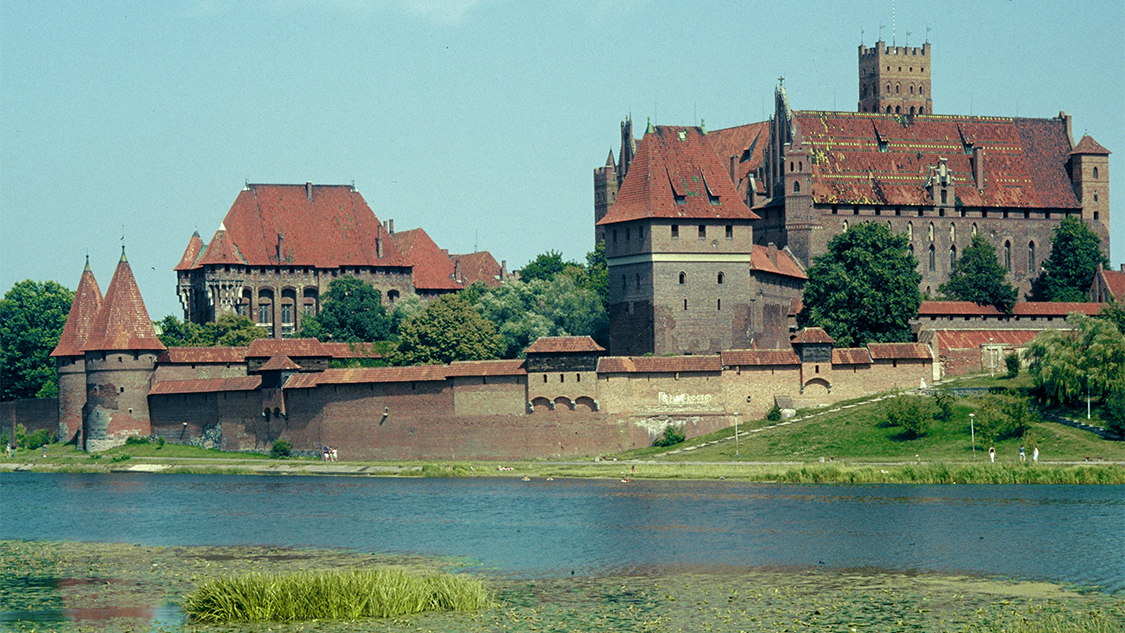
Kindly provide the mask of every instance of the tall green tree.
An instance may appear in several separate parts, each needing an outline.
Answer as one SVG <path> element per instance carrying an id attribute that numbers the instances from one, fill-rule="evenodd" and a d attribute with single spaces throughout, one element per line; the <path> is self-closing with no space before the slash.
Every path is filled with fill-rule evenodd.
<path id="1" fill-rule="evenodd" d="M 939 287 L 939 292 L 950 300 L 969 301 L 981 305 L 992 305 L 1005 314 L 1010 314 L 1018 296 L 1018 290 L 1006 281 L 1007 271 L 999 262 L 993 245 L 980 235 L 973 235 L 971 244 L 965 248 L 961 256 L 954 264 L 948 281 Z"/>
<path id="2" fill-rule="evenodd" d="M 318 339 L 347 342 L 362 341 L 384 341 L 393 336 L 392 320 L 383 306 L 380 292 L 362 280 L 349 276 L 344 276 L 332 281 L 323 298 L 323 308 L 317 316 L 303 319 L 301 335 Z"/>
<path id="3" fill-rule="evenodd" d="M 520 279 L 527 282 L 537 279 L 550 280 L 558 273 L 569 267 L 581 267 L 575 262 L 566 262 L 559 251 L 551 250 L 538 256 L 519 270 Z"/>
<path id="4" fill-rule="evenodd" d="M 396 365 L 415 365 L 448 363 L 460 360 L 484 360 L 498 358 L 503 344 L 494 324 L 481 316 L 473 306 L 457 295 L 445 295 L 431 302 L 419 313 L 403 322 L 400 328 L 398 348 L 392 355 L 391 362 Z"/>
<path id="5" fill-rule="evenodd" d="M 1101 241 L 1085 222 L 1075 216 L 1067 216 L 1055 227 L 1050 255 L 1042 264 L 1041 272 L 1034 285 L 1033 294 L 1040 301 L 1080 302 L 1087 300 L 1088 292 L 1099 263 L 1109 267 L 1109 261 L 1101 250 Z"/>
<path id="6" fill-rule="evenodd" d="M 159 333 L 158 337 L 165 346 L 170 347 L 248 346 L 253 339 L 268 337 L 267 331 L 253 323 L 250 319 L 244 316 L 226 314 L 220 316 L 215 323 L 198 324 L 181 320 L 171 314 L 153 324 Z"/>
<path id="7" fill-rule="evenodd" d="M 601 299 L 604 308 L 608 307 L 608 264 L 605 252 L 605 241 L 599 241 L 595 246 L 595 250 L 587 254 L 586 272 L 587 276 L 587 287 L 595 291 Z"/>
<path id="8" fill-rule="evenodd" d="M 1115 325 L 1120 332 L 1125 333 L 1125 297 L 1120 297 L 1114 301 L 1110 302 L 1103 305 L 1096 318 L 1107 320 Z"/>
<path id="9" fill-rule="evenodd" d="M 1051 403 L 1077 403 L 1089 396 L 1096 401 L 1101 401 L 1125 383 L 1125 337 L 1111 321 L 1073 313 L 1067 320 L 1072 329 L 1064 330 L 1049 330 L 1039 333 L 1028 347 L 1029 372 L 1041 398 Z"/>
<path id="10" fill-rule="evenodd" d="M 917 262 L 909 251 L 906 236 L 893 234 L 884 224 L 864 223 L 834 237 L 823 255 L 817 257 L 807 272 L 808 276 L 803 299 L 804 307 L 797 317 L 798 325 L 823 327 L 840 347 L 862 346 L 870 342 L 905 342 L 911 340 L 910 320 L 916 316 L 922 298 L 917 290 L 922 277 L 917 271 Z"/>
<path id="11" fill-rule="evenodd" d="M 0 397 L 3 401 L 37 397 L 52 397 L 57 395 L 56 367 L 50 355 L 58 342 L 74 299 L 74 293 L 55 281 L 40 282 L 26 280 L 14 284 L 0 302 Z"/>

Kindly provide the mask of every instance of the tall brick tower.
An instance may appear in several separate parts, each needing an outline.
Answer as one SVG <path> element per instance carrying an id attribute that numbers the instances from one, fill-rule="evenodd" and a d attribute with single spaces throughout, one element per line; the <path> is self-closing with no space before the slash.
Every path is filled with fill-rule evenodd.
<path id="1" fill-rule="evenodd" d="M 1099 222 L 1105 225 L 1106 233 L 1109 232 L 1110 207 L 1109 202 L 1109 156 L 1110 152 L 1088 135 L 1084 135 L 1079 142 L 1070 153 L 1068 167 L 1074 191 L 1082 205 L 1082 219 L 1088 223 Z"/>
<path id="2" fill-rule="evenodd" d="M 931 95 L 931 48 L 928 42 L 921 47 L 906 47 L 888 46 L 881 40 L 872 48 L 859 45 L 859 112 L 870 112 L 904 114 L 933 114 L 933 105 Z"/>
<path id="3" fill-rule="evenodd" d="M 73 441 L 82 428 L 83 418 L 83 408 L 86 402 L 85 356 L 82 350 L 90 335 L 102 304 L 103 296 L 91 270 L 87 255 L 85 267 L 81 276 L 70 311 L 58 344 L 50 355 L 55 358 L 58 380 L 59 440 L 63 442 Z M 78 445 L 83 445 L 79 436 Z"/>
<path id="4" fill-rule="evenodd" d="M 86 403 L 83 411 L 85 450 L 99 451 L 123 444 L 128 436 L 146 436 L 151 434 L 148 400 L 157 354 L 165 348 L 156 335 L 123 248 L 121 257 L 83 349 L 86 375 Z"/>

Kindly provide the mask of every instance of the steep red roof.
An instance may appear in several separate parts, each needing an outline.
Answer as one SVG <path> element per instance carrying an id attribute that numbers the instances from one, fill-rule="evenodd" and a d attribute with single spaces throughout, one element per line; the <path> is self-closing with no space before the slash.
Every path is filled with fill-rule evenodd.
<path id="1" fill-rule="evenodd" d="M 752 249 L 750 266 L 751 270 L 757 270 L 800 279 L 807 279 L 807 276 L 800 265 L 786 249 L 775 249 L 777 262 L 770 260 L 770 248 L 765 245 L 754 244 Z"/>
<path id="2" fill-rule="evenodd" d="M 602 225 L 647 218 L 738 219 L 750 220 L 759 218 L 744 203 L 721 160 L 700 128 L 692 127 L 656 126 L 642 138 L 623 184 L 611 209 L 597 224 Z"/>
<path id="3" fill-rule="evenodd" d="M 323 384 L 353 384 L 442 381 L 446 378 L 447 367 L 439 365 L 422 366 L 330 369 L 317 373 L 306 373 L 293 375 L 286 384 L 286 389 L 313 388 Z"/>
<path id="4" fill-rule="evenodd" d="M 327 268 L 346 266 L 409 266 L 409 262 L 387 236 L 380 222 L 359 193 L 353 187 L 342 185 L 295 185 L 249 184 L 238 196 L 223 221 L 227 239 L 246 264 L 253 266 L 288 265 Z M 383 257 L 379 258 L 377 240 L 381 240 Z M 279 233 L 281 237 L 281 252 L 279 258 Z M 209 244 L 205 258 L 211 257 Z"/>
<path id="5" fill-rule="evenodd" d="M 275 356 L 288 356 L 292 358 L 332 357 L 331 352 L 318 340 L 314 338 L 286 339 L 272 339 L 264 338 L 253 340 L 246 354 L 246 358 L 271 358 Z"/>
<path id="6" fill-rule="evenodd" d="M 1084 154 L 1109 155 L 1111 152 L 1095 141 L 1090 135 L 1086 134 L 1081 138 L 1079 142 L 1070 153 L 1073 154 Z"/>
<path id="7" fill-rule="evenodd" d="M 158 339 L 130 267 L 123 252 L 82 351 L 149 350 L 162 350 L 166 348 Z"/>
<path id="8" fill-rule="evenodd" d="M 1020 330 L 999 329 L 995 330 L 939 330 L 935 332 L 938 352 L 956 349 L 978 349 L 985 345 L 993 344 L 1008 345 L 1016 347 L 1023 346 L 1035 338 L 1039 330 Z"/>
<path id="9" fill-rule="evenodd" d="M 730 157 L 735 157 L 735 175 L 737 179 L 737 189 L 742 195 L 742 200 L 746 199 L 745 193 L 749 178 L 758 167 L 762 165 L 769 137 L 769 120 L 735 127 L 711 131 L 707 132 L 707 137 L 723 165 L 729 170 Z"/>
<path id="10" fill-rule="evenodd" d="M 172 364 L 211 364 L 244 363 L 248 347 L 171 347 L 157 356 L 157 362 Z"/>
<path id="11" fill-rule="evenodd" d="M 300 370 L 302 367 L 287 356 L 279 355 L 271 358 L 259 368 L 259 371 L 271 371 L 294 370 Z"/>
<path id="12" fill-rule="evenodd" d="M 1091 285 L 1091 298 L 1098 299 L 1094 295 L 1095 290 L 1099 288 L 1105 291 L 1099 293 L 1104 297 L 1107 293 L 1110 300 L 1121 300 L 1125 295 L 1125 271 L 1106 269 L 1099 265 L 1095 280 Z"/>
<path id="13" fill-rule="evenodd" d="M 822 328 L 818 327 L 808 327 L 801 330 L 791 341 L 791 343 L 798 344 L 832 344 L 836 341 Z"/>
<path id="14" fill-rule="evenodd" d="M 211 242 L 204 247 L 204 251 L 198 258 L 192 268 L 204 265 L 220 265 L 233 264 L 244 265 L 248 263 L 229 236 L 224 226 L 222 224 L 214 235 Z"/>
<path id="15" fill-rule="evenodd" d="M 503 275 L 502 267 L 488 250 L 480 252 L 450 256 L 458 267 L 463 283 L 467 286 L 480 281 L 491 288 L 500 287 Z"/>
<path id="16" fill-rule="evenodd" d="M 252 376 L 211 379 L 202 379 L 171 381 L 162 381 L 153 386 L 149 393 L 151 395 L 186 394 L 197 393 L 209 393 L 233 391 L 250 391 L 258 389 L 261 383 L 261 377 L 257 375 Z"/>
<path id="17" fill-rule="evenodd" d="M 88 259 L 80 279 L 72 305 L 58 343 L 50 356 L 81 356 L 83 348 L 93 330 L 103 300 L 103 296 L 90 268 Z"/>
<path id="18" fill-rule="evenodd" d="M 598 368 L 598 373 L 664 373 L 687 372 L 721 372 L 723 364 L 720 355 L 700 355 L 696 356 L 651 357 L 603 357 L 599 359 Z"/>
<path id="19" fill-rule="evenodd" d="M 945 158 L 953 176 L 958 203 L 966 207 L 1080 209 L 1065 167 L 1071 148 L 1064 121 L 1057 119 L 1041 119 L 929 115 L 908 117 L 884 114 L 830 112 L 794 112 L 795 136 L 801 137 L 812 152 L 812 195 L 816 203 L 829 204 L 933 205 L 925 186 L 929 170 Z M 984 189 L 975 188 L 971 161 L 974 147 L 983 147 Z"/>
<path id="20" fill-rule="evenodd" d="M 872 360 L 890 360 L 917 359 L 932 360 L 930 347 L 922 343 L 869 343 L 867 347 Z"/>
<path id="21" fill-rule="evenodd" d="M 459 361 L 451 363 L 446 370 L 446 375 L 450 377 L 459 376 L 500 376 L 525 375 L 524 361 L 520 359 L 507 359 L 503 360 L 471 361 Z"/>
<path id="22" fill-rule="evenodd" d="M 179 263 L 174 268 L 175 271 L 189 270 L 197 267 L 196 262 L 204 246 L 198 231 L 194 231 L 192 236 Z"/>
<path id="23" fill-rule="evenodd" d="M 394 242 L 413 266 L 413 285 L 418 290 L 447 291 L 462 289 L 466 284 L 460 283 L 453 278 L 455 269 L 454 262 L 428 235 L 422 228 L 393 233 Z"/>
<path id="24" fill-rule="evenodd" d="M 747 349 L 743 350 L 725 350 L 720 353 L 722 365 L 727 367 L 740 366 L 763 366 L 800 365 L 800 361 L 797 355 L 791 350 L 774 350 Z"/>
<path id="25" fill-rule="evenodd" d="M 592 353 L 605 352 L 604 348 L 599 345 L 589 336 L 572 336 L 568 337 L 540 337 L 524 350 L 525 354 L 564 353 Z"/>
<path id="26" fill-rule="evenodd" d="M 832 365 L 852 365 L 871 364 L 872 360 L 867 348 L 836 348 L 832 350 Z"/>

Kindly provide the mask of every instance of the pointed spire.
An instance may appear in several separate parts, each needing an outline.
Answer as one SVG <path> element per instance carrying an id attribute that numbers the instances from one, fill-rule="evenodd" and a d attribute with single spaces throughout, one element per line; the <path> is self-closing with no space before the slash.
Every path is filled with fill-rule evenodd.
<path id="1" fill-rule="evenodd" d="M 103 296 L 91 270 L 87 254 L 85 266 L 78 285 L 72 305 L 58 343 L 51 356 L 81 356 L 83 347 L 92 331 L 103 300 Z"/>
<path id="2" fill-rule="evenodd" d="M 198 232 L 196 230 L 191 237 L 182 257 L 179 263 L 174 267 L 174 271 L 184 271 L 193 269 L 197 267 L 196 263 L 205 247 Z"/>
<path id="3" fill-rule="evenodd" d="M 140 350 L 164 350 L 164 346 L 157 337 L 133 274 L 123 252 L 122 258 L 119 262 L 87 339 L 82 348 L 83 351 Z"/>
<path id="4" fill-rule="evenodd" d="M 122 251 L 119 263 L 127 263 L 127 260 L 125 251 L 125 247 L 126 246 L 122 245 Z"/>

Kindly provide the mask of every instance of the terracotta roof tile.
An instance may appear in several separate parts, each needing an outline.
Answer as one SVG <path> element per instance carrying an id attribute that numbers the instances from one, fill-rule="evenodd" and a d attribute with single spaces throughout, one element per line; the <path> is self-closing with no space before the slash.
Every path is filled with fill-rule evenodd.
<path id="1" fill-rule="evenodd" d="M 935 332 L 937 347 L 939 354 L 948 350 L 963 349 L 978 349 L 985 345 L 994 344 L 1009 345 L 1017 347 L 1023 346 L 1035 338 L 1039 330 L 1019 330 L 999 329 L 997 330 L 939 330 Z"/>
<path id="2" fill-rule="evenodd" d="M 74 299 L 58 343 L 50 356 L 79 356 L 83 354 L 82 349 L 94 329 L 96 320 L 101 307 L 103 296 L 91 270 L 88 259 L 76 291 Z"/>
<path id="3" fill-rule="evenodd" d="M 822 328 L 818 327 L 808 327 L 802 329 L 791 341 L 791 343 L 800 344 L 831 344 L 835 343 L 834 339 Z"/>
<path id="4" fill-rule="evenodd" d="M 268 361 L 259 367 L 259 371 L 272 371 L 295 370 L 300 370 L 302 367 L 287 356 L 280 355 L 273 357 Z"/>
<path id="5" fill-rule="evenodd" d="M 160 354 L 157 359 L 159 363 L 178 364 L 211 364 L 244 363 L 248 347 L 171 347 Z"/>
<path id="6" fill-rule="evenodd" d="M 298 339 L 256 339 L 252 341 L 246 354 L 246 358 L 271 358 L 275 356 L 288 356 L 292 358 L 307 358 L 332 357 L 331 353 L 319 340 L 312 338 L 302 338 Z"/>
<path id="7" fill-rule="evenodd" d="M 623 184 L 611 209 L 597 224 L 602 225 L 647 218 L 736 219 L 752 220 L 759 218 L 744 203 L 722 162 L 702 131 L 695 127 L 656 126 L 642 138 Z"/>
<path id="8" fill-rule="evenodd" d="M 466 284 L 457 282 L 454 278 L 455 267 L 453 261 L 446 252 L 439 248 L 423 229 L 419 228 L 394 233 L 393 238 L 399 249 L 410 262 L 413 267 L 413 284 L 416 289 L 434 291 L 451 291 L 463 288 Z"/>
<path id="9" fill-rule="evenodd" d="M 928 345 L 921 343 L 868 343 L 867 348 L 872 360 L 894 360 L 917 359 L 932 360 L 932 354 Z"/>
<path id="10" fill-rule="evenodd" d="M 227 239 L 245 263 L 251 266 L 273 266 L 285 264 L 326 268 L 346 266 L 386 266 L 407 267 L 410 263 L 387 236 L 380 222 L 359 193 L 353 187 L 342 185 L 301 185 L 249 184 L 238 196 L 223 221 Z M 378 256 L 378 240 L 382 242 L 382 258 Z M 282 239 L 280 258 L 278 251 L 280 233 Z M 209 260 L 212 255 L 209 251 L 204 257 Z"/>
<path id="11" fill-rule="evenodd" d="M 752 251 L 750 268 L 752 269 L 800 279 L 808 279 L 801 266 L 785 248 L 776 250 L 777 261 L 775 264 L 769 257 L 770 250 L 768 246 L 755 244 Z"/>
<path id="12" fill-rule="evenodd" d="M 803 300 L 800 298 L 795 298 L 790 301 L 790 304 L 788 316 L 791 317 L 796 317 L 800 312 L 803 308 Z"/>
<path id="13" fill-rule="evenodd" d="M 589 336 L 572 336 L 568 337 L 540 337 L 524 350 L 525 354 L 566 353 L 594 353 L 605 352 L 604 348 L 599 345 Z"/>
<path id="14" fill-rule="evenodd" d="M 1103 306 L 1099 303 L 1081 302 L 1017 302 L 1013 309 L 1013 315 L 1018 316 L 1041 316 L 1064 317 L 1075 312 L 1091 316 L 1097 315 Z"/>
<path id="15" fill-rule="evenodd" d="M 335 359 L 351 359 L 358 358 L 377 359 L 382 358 L 382 354 L 375 349 L 372 343 L 358 342 L 351 343 L 347 342 L 325 342 L 320 344 Z"/>
<path id="16" fill-rule="evenodd" d="M 797 355 L 791 350 L 774 350 L 747 349 L 743 350 L 725 350 L 720 353 L 722 365 L 726 367 L 741 366 L 763 366 L 800 365 L 800 361 Z"/>
<path id="17" fill-rule="evenodd" d="M 179 263 L 174 268 L 175 271 L 179 271 L 190 270 L 198 267 L 197 261 L 201 253 L 205 248 L 198 231 L 195 231 L 192 236 Z"/>
<path id="18" fill-rule="evenodd" d="M 447 367 L 440 365 L 428 365 L 424 366 L 363 368 L 329 369 L 323 372 L 298 374 L 290 378 L 286 385 L 286 389 L 303 388 L 310 388 L 326 384 L 353 384 L 444 381 L 446 377 Z"/>
<path id="19" fill-rule="evenodd" d="M 832 365 L 853 365 L 872 364 L 872 359 L 867 348 L 834 348 L 832 351 Z"/>
<path id="20" fill-rule="evenodd" d="M 1085 134 L 1070 153 L 1073 154 L 1084 154 L 1109 155 L 1111 152 L 1099 144 L 1090 135 Z"/>
<path id="21" fill-rule="evenodd" d="M 151 350 L 165 350 L 164 346 L 157 337 L 130 267 L 123 252 L 82 351 Z"/>
<path id="22" fill-rule="evenodd" d="M 1102 284 L 1109 292 L 1111 296 L 1114 300 L 1121 300 L 1125 295 L 1125 271 L 1102 269 L 1099 274 L 1101 276 Z"/>
<path id="23" fill-rule="evenodd" d="M 729 161 L 732 156 L 736 157 L 735 173 L 737 180 L 737 188 L 742 200 L 746 200 L 746 189 L 755 170 L 762 165 L 769 137 L 769 122 L 765 121 L 719 130 L 709 131 L 706 137 L 713 147 L 722 164 L 729 170 Z"/>
<path id="24" fill-rule="evenodd" d="M 446 375 L 450 377 L 459 376 L 500 376 L 525 375 L 524 361 L 520 359 L 508 359 L 504 360 L 472 361 L 460 361 L 451 363 L 446 370 Z"/>
<path id="25" fill-rule="evenodd" d="M 620 357 L 603 357 L 599 359 L 598 368 L 598 373 L 664 373 L 687 372 L 721 372 L 723 364 L 720 355 L 699 355 L 695 356 L 652 357 L 646 356 Z"/>
<path id="26" fill-rule="evenodd" d="M 253 376 L 212 379 L 205 379 L 170 381 L 162 381 L 153 386 L 148 395 L 161 395 L 222 392 L 233 391 L 252 391 L 258 389 L 261 384 L 261 376 L 255 375 Z"/>
<path id="27" fill-rule="evenodd" d="M 500 286 L 502 282 L 502 267 L 488 250 L 480 252 L 450 256 L 458 266 L 463 283 L 467 286 L 479 282 L 494 288 Z"/>
<path id="28" fill-rule="evenodd" d="M 959 316 L 978 317 L 982 316 L 997 317 L 1003 314 L 992 305 L 979 305 L 972 302 L 960 301 L 922 301 L 919 308 L 919 317 L 938 317 Z M 1041 316 L 1064 317 L 1073 312 L 1077 312 L 1093 316 L 1100 310 L 1100 304 L 1081 302 L 1076 303 L 1064 302 L 1016 302 L 1013 307 L 1012 316 Z"/>
<path id="29" fill-rule="evenodd" d="M 211 242 L 204 247 L 193 268 L 205 265 L 225 265 L 229 264 L 244 265 L 248 263 L 245 257 L 241 255 L 238 248 L 232 241 L 225 228 L 221 226 L 214 235 Z"/>

